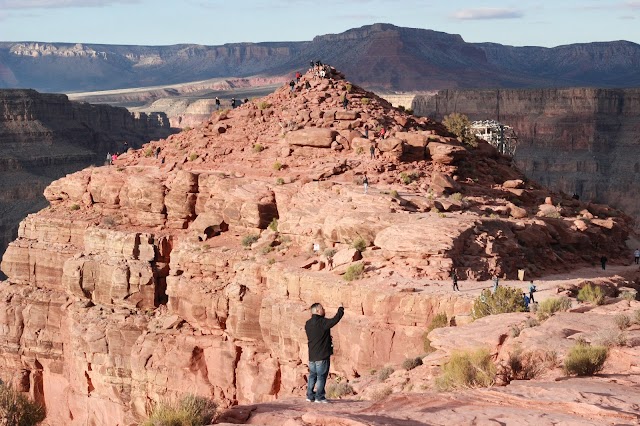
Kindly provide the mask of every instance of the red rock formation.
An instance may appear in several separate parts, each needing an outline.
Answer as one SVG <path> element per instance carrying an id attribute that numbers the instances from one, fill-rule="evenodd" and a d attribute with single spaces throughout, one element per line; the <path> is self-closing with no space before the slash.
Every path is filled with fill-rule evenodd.
<path id="1" fill-rule="evenodd" d="M 508 182 L 523 176 L 486 144 L 473 149 L 454 140 L 438 123 L 397 112 L 386 102 L 345 81 L 338 72 L 331 81 L 307 73 L 293 93 L 287 85 L 266 98 L 215 114 L 203 126 L 125 153 L 113 166 L 90 168 L 54 181 L 44 192 L 52 206 L 23 220 L 17 241 L 11 243 L 0 266 L 10 279 L 0 285 L 0 378 L 17 384 L 46 404 L 53 424 L 132 424 L 146 413 L 148 403 L 188 392 L 213 397 L 225 406 L 241 403 L 266 402 L 300 394 L 305 382 L 307 350 L 303 327 L 311 303 L 321 301 L 330 312 L 343 302 L 347 312 L 334 339 L 336 373 L 351 380 L 388 363 L 396 364 L 421 352 L 423 333 L 435 313 L 443 312 L 463 322 L 471 307 L 472 297 L 445 291 L 432 280 L 447 278 L 454 266 L 462 279 L 487 278 L 492 271 L 513 277 L 522 266 L 532 274 L 573 268 L 594 258 L 593 244 L 607 249 L 612 260 L 626 253 L 627 218 L 608 212 L 608 220 L 593 220 L 578 229 L 573 223 L 579 215 L 605 215 L 604 210 L 588 212 L 589 206 L 557 196 L 530 182 L 518 189 Z M 562 207 L 555 218 L 536 217 L 540 206 L 549 195 Z M 348 284 L 341 276 L 357 260 L 365 265 L 362 279 Z M 370 159 L 362 126 L 369 125 L 369 139 L 378 143 L 377 159 Z M 324 248 L 336 248 L 334 268 L 328 271 Z M 348 247 L 363 244 L 367 247 L 360 260 Z M 369 193 L 364 195 L 360 179 L 365 171 L 369 177 Z M 512 220 L 511 204 L 526 212 Z M 391 138 L 380 139 L 377 132 L 384 126 Z M 345 112 L 340 97 L 346 94 L 350 108 Z M 321 253 L 311 254 L 314 242 L 321 246 Z M 146 154 L 160 148 L 159 159 Z M 453 187 L 459 194 L 445 195 Z"/>

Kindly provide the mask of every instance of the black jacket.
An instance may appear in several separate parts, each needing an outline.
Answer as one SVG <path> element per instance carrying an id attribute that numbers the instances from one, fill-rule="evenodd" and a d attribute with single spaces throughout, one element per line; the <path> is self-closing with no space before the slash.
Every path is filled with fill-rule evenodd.
<path id="1" fill-rule="evenodd" d="M 333 318 L 329 319 L 319 315 L 313 314 L 311 318 L 305 323 L 305 329 L 308 339 L 309 361 L 320 361 L 329 358 L 333 353 L 333 349 L 330 329 L 340 321 L 344 314 L 344 308 L 339 306 L 337 313 Z"/>

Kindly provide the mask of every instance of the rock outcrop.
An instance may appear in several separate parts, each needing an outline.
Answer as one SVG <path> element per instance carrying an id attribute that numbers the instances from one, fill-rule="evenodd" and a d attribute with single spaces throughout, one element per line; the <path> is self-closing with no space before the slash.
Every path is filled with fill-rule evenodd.
<path id="1" fill-rule="evenodd" d="M 558 191 L 579 195 L 581 199 L 614 206 L 639 220 L 640 216 L 640 163 L 635 153 L 640 146 L 636 136 L 640 120 L 637 113 L 640 109 L 640 89 L 548 89 L 543 90 L 454 90 L 442 91 L 433 96 L 421 96 L 414 99 L 413 108 L 417 115 L 440 119 L 452 112 L 464 113 L 472 120 L 496 120 L 513 127 L 518 137 L 518 144 L 514 159 L 517 166 L 530 178 Z"/>
<path id="2" fill-rule="evenodd" d="M 27 214 L 45 207 L 47 203 L 42 194 L 45 187 L 54 180 L 93 164 L 104 164 L 106 153 L 122 151 L 127 146 L 136 148 L 150 140 L 168 136 L 171 132 L 168 121 L 163 114 L 131 114 L 126 109 L 70 102 L 65 95 L 43 94 L 30 90 L 0 90 L 0 257 L 8 243 L 16 237 L 18 224 Z"/>
<path id="3" fill-rule="evenodd" d="M 512 182 L 525 177 L 485 143 L 474 148 L 458 143 L 438 122 L 401 113 L 375 95 L 345 81 L 340 73 L 331 69 L 331 79 L 321 79 L 308 72 L 292 92 L 287 84 L 266 98 L 213 114 L 202 126 L 127 152 L 112 166 L 85 169 L 55 181 L 44 191 L 51 207 L 26 217 L 0 264 L 9 279 L 0 284 L 0 376 L 47 406 L 51 422 L 58 424 L 131 425 L 144 416 L 151 402 L 189 393 L 215 398 L 223 406 L 271 401 L 300 394 L 305 385 L 307 349 L 303 326 L 312 302 L 322 302 L 330 314 L 343 302 L 347 312 L 334 339 L 336 355 L 331 367 L 343 378 L 354 379 L 389 363 L 397 364 L 422 352 L 424 330 L 436 314 L 443 312 L 463 323 L 471 310 L 473 295 L 453 294 L 433 280 L 447 280 L 454 268 L 463 280 L 487 279 L 492 273 L 513 277 L 523 268 L 530 275 L 567 270 L 592 262 L 595 245 L 608 253 L 612 262 L 627 254 L 624 242 L 629 231 L 629 219 L 613 209 L 585 204 L 557 195 L 531 182 L 514 189 Z M 550 196 L 559 208 L 552 217 L 537 214 Z M 345 281 L 344 273 L 362 270 L 356 281 Z M 362 178 L 366 172 L 371 187 L 363 194 Z M 525 211 L 512 218 L 511 204 Z M 574 222 L 589 215 L 579 228 Z M 389 138 L 379 136 L 383 127 Z"/>

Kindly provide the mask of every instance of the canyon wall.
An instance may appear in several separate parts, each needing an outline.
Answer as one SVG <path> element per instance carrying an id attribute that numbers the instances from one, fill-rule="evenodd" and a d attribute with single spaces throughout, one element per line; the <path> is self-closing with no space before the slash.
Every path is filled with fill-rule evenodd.
<path id="1" fill-rule="evenodd" d="M 32 90 L 0 90 L 0 256 L 4 251 L 8 243 L 16 237 L 18 224 L 27 214 L 45 207 L 47 203 L 42 194 L 45 187 L 54 180 L 93 164 L 103 164 L 107 152 L 123 151 L 127 147 L 139 147 L 143 143 L 156 138 L 167 136 L 171 132 L 168 120 L 164 114 L 131 114 L 125 109 L 69 101 L 65 95 L 55 94 L 42 94 Z"/>
<path id="2" fill-rule="evenodd" d="M 456 112 L 463 113 L 473 120 L 493 119 L 514 128 L 519 142 L 515 156 L 515 165 L 529 177 L 555 190 L 570 194 L 577 193 L 581 199 L 613 205 L 640 220 L 640 159 L 637 154 L 640 144 L 640 89 L 609 89 L 575 88 L 568 89 L 496 90 L 443 90 L 432 96 L 417 96 L 413 103 L 414 113 L 440 120 L 449 113 Z"/>

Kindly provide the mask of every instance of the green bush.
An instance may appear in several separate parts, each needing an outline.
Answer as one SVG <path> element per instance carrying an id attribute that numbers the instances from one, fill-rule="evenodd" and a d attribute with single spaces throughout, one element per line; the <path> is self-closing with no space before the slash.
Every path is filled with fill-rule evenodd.
<path id="1" fill-rule="evenodd" d="M 419 178 L 418 174 L 414 172 L 411 173 L 401 172 L 400 176 L 400 180 L 405 184 L 407 185 L 413 182 Z"/>
<path id="2" fill-rule="evenodd" d="M 550 298 L 545 300 L 540 303 L 537 309 L 537 315 L 539 320 L 543 321 L 547 319 L 557 312 L 562 311 L 566 311 L 571 308 L 571 300 L 566 297 L 561 297 L 559 298 Z"/>
<path id="3" fill-rule="evenodd" d="M 453 194 L 452 193 L 451 198 L 454 200 L 458 201 L 462 201 L 463 197 L 461 193 L 458 192 Z"/>
<path id="4" fill-rule="evenodd" d="M 209 399 L 191 395 L 189 395 L 176 402 L 166 402 L 158 403 L 154 406 L 150 416 L 141 426 L 203 426 L 212 424 L 216 417 L 217 405 Z"/>
<path id="5" fill-rule="evenodd" d="M 621 330 L 624 330 L 630 327 L 631 323 L 631 318 L 628 316 L 624 314 L 616 314 L 614 318 L 614 322 L 615 322 L 617 327 Z"/>
<path id="6" fill-rule="evenodd" d="M 361 103 L 364 105 L 368 105 L 370 103 L 370 99 L 366 97 L 362 97 L 364 98 L 361 98 Z"/>
<path id="7" fill-rule="evenodd" d="M 153 149 L 150 147 L 149 147 L 145 149 L 144 154 L 145 157 L 149 157 L 153 156 Z"/>
<path id="8" fill-rule="evenodd" d="M 449 390 L 459 388 L 467 388 L 486 387 L 491 386 L 495 381 L 497 368 L 492 361 L 491 356 L 488 350 L 481 348 L 474 351 L 457 351 L 452 353 L 451 357 L 442 367 L 442 374 L 436 378 L 436 385 L 441 390 Z"/>
<path id="9" fill-rule="evenodd" d="M 353 87 L 352 85 L 348 83 L 347 85 L 346 83 L 346 90 L 349 94 L 350 92 L 351 94 Z"/>
<path id="10" fill-rule="evenodd" d="M 402 368 L 408 371 L 409 371 L 423 364 L 422 358 L 420 357 L 417 357 L 413 358 L 408 358 L 404 360 L 402 364 Z"/>
<path id="11" fill-rule="evenodd" d="M 196 153 L 193 153 L 189 155 L 189 161 L 194 161 L 200 156 Z"/>
<path id="12" fill-rule="evenodd" d="M 364 153 L 364 148 L 361 146 L 360 146 L 356 148 L 356 154 L 360 155 Z"/>
<path id="13" fill-rule="evenodd" d="M 474 146 L 478 144 L 475 141 L 475 136 L 471 133 L 470 128 L 470 122 L 467 116 L 463 114 L 457 113 L 452 113 L 444 117 L 442 123 L 450 132 L 454 134 L 458 137 L 464 142 L 468 144 Z"/>
<path id="14" fill-rule="evenodd" d="M 399 194 L 397 190 L 392 190 L 390 193 L 390 194 L 392 197 L 397 199 L 400 198 Z"/>
<path id="15" fill-rule="evenodd" d="M 30 400 L 23 394 L 3 384 L 0 384 L 0 424 L 4 425 L 21 426 L 31 426 L 36 425 L 45 420 L 46 414 L 45 408 L 38 404 Z"/>
<path id="16" fill-rule="evenodd" d="M 283 178 L 277 178 L 276 183 L 278 185 L 284 185 L 285 182 Z"/>
<path id="17" fill-rule="evenodd" d="M 364 271 L 364 265 L 362 262 L 358 262 L 348 267 L 343 277 L 346 281 L 352 281 L 360 279 Z"/>
<path id="18" fill-rule="evenodd" d="M 636 324 L 640 324 L 640 309 L 639 309 L 634 312 L 634 321 Z"/>
<path id="19" fill-rule="evenodd" d="M 541 374 L 543 367 L 543 362 L 539 359 L 531 352 L 523 352 L 521 348 L 517 347 L 514 351 L 510 353 L 503 371 L 502 373 L 506 382 L 509 382 L 513 380 L 530 380 Z"/>
<path id="20" fill-rule="evenodd" d="M 449 323 L 447 317 L 445 313 L 439 313 L 434 316 L 429 325 L 426 332 L 423 335 L 423 348 L 426 354 L 431 353 L 435 351 L 435 349 L 431 347 L 431 342 L 429 338 L 428 339 L 428 334 L 436 328 L 440 328 L 447 327 Z"/>
<path id="21" fill-rule="evenodd" d="M 273 169 L 277 171 L 279 171 L 281 170 L 283 166 L 282 165 L 279 161 L 276 161 L 273 165 Z"/>
<path id="22" fill-rule="evenodd" d="M 278 230 L 278 220 L 277 218 L 273 218 L 269 225 L 268 224 L 269 229 L 275 232 L 279 231 Z"/>
<path id="23" fill-rule="evenodd" d="M 328 398 L 334 399 L 339 398 L 346 396 L 352 395 L 355 393 L 352 386 L 345 382 L 338 383 L 333 383 L 328 385 L 326 393 Z"/>
<path id="24" fill-rule="evenodd" d="M 263 101 L 258 104 L 259 109 L 262 110 L 267 109 L 271 107 L 271 104 L 266 101 Z"/>
<path id="25" fill-rule="evenodd" d="M 388 367 L 383 367 L 378 373 L 377 377 L 379 381 L 383 381 L 389 378 L 390 376 L 394 371 L 395 370 L 391 367 L 386 366 Z"/>
<path id="26" fill-rule="evenodd" d="M 578 342 L 571 349 L 565 358 L 564 365 L 564 369 L 567 374 L 574 374 L 578 376 L 590 376 L 602 370 L 603 367 L 608 355 L 608 349 L 603 346 L 590 346 L 589 344 L 582 342 Z"/>
<path id="27" fill-rule="evenodd" d="M 361 252 L 365 251 L 365 250 L 368 245 L 368 244 L 362 237 L 358 237 L 352 242 L 351 247 Z"/>
<path id="28" fill-rule="evenodd" d="M 260 236 L 253 234 L 252 234 L 244 236 L 241 243 L 245 247 L 249 247 L 253 244 L 258 241 L 259 237 Z"/>
<path id="29" fill-rule="evenodd" d="M 75 211 L 79 210 L 80 208 L 81 207 L 77 204 L 74 204 L 70 206 L 70 210 Z"/>
<path id="30" fill-rule="evenodd" d="M 325 257 L 329 258 L 333 258 L 333 257 L 337 252 L 337 250 L 332 248 L 327 248 L 324 252 Z"/>
<path id="31" fill-rule="evenodd" d="M 253 150 L 255 153 L 259 153 L 263 151 L 265 149 L 263 145 L 259 144 L 254 144 L 253 146 Z"/>
<path id="32" fill-rule="evenodd" d="M 588 302 L 592 303 L 596 305 L 604 305 L 605 295 L 601 287 L 588 283 L 579 290 L 577 297 L 577 300 L 584 302 Z"/>
<path id="33" fill-rule="evenodd" d="M 481 294 L 474 302 L 472 313 L 472 317 L 476 319 L 491 315 L 514 312 L 524 312 L 525 310 L 522 293 L 519 289 L 506 286 L 499 286 L 495 293 L 492 293 L 491 289 L 486 289 L 482 290 Z"/>
<path id="34" fill-rule="evenodd" d="M 390 387 L 384 387 L 384 388 L 376 390 L 370 395 L 370 399 L 374 401 L 380 401 L 384 399 L 388 396 L 392 394 L 392 388 Z"/>

